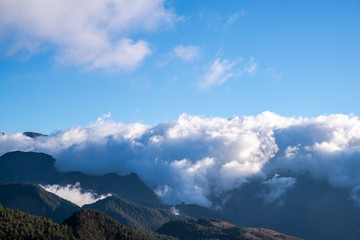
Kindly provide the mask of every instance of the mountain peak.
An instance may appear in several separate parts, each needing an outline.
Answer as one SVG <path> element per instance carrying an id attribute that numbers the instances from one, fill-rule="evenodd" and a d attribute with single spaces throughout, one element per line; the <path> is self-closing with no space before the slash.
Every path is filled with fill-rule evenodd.
<path id="1" fill-rule="evenodd" d="M 48 136 L 40 133 L 34 132 L 23 132 L 23 135 L 28 137 L 33 138 L 44 136 Z"/>

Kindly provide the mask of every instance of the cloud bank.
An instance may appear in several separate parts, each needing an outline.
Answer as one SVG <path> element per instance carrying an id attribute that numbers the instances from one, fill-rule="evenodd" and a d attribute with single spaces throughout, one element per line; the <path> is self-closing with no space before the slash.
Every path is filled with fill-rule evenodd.
<path id="1" fill-rule="evenodd" d="M 9 56 L 23 50 L 31 54 L 36 53 L 50 47 L 56 47 L 57 51 L 56 56 L 57 60 L 62 63 L 80 65 L 90 69 L 98 68 L 103 69 L 115 69 L 130 70 L 136 68 L 147 55 L 151 54 L 150 44 L 143 40 L 134 40 L 129 37 L 132 33 L 140 32 L 153 31 L 162 26 L 172 26 L 178 19 L 173 9 L 165 7 L 166 3 L 164 0 L 140 0 L 128 1 L 106 0 L 102 1 L 92 0 L 54 0 L 50 1 L 40 0 L 29 1 L 23 0 L 5 0 L 0 2 L 0 33 L 0 37 L 10 39 L 13 44 L 8 51 Z"/>
<path id="2" fill-rule="evenodd" d="M 175 121 L 164 122 L 154 126 L 148 126 L 140 123 L 124 124 L 102 119 L 85 127 L 78 127 L 58 132 L 46 137 L 29 138 L 20 133 L 0 135 L 0 153 L 16 150 L 45 152 L 54 156 L 57 160 L 58 167 L 64 170 L 78 170 L 90 173 L 101 174 L 114 171 L 124 175 L 134 171 L 167 203 L 177 203 L 181 201 L 200 204 L 204 206 L 211 206 L 210 195 L 221 196 L 247 182 L 252 177 L 262 178 L 271 193 L 269 201 L 276 200 L 295 183 L 295 179 L 283 174 L 290 171 L 295 174 L 309 173 L 316 177 L 326 179 L 335 186 L 354 188 L 360 184 L 360 122 L 357 116 L 337 114 L 312 118 L 298 118 L 284 117 L 271 112 L 264 112 L 256 116 L 233 117 L 229 119 L 216 117 L 208 118 L 183 114 Z M 275 173 L 280 173 L 282 178 L 276 177 L 271 180 Z"/>
<path id="3" fill-rule="evenodd" d="M 75 185 L 71 185 L 71 184 L 64 186 L 56 185 L 41 185 L 41 187 L 45 189 L 47 191 L 55 194 L 63 198 L 72 202 L 81 207 L 86 204 L 91 204 L 99 200 L 101 200 L 107 197 L 111 196 L 111 194 L 103 195 L 98 196 L 96 193 L 91 192 L 82 190 L 80 183 L 76 183 Z"/>

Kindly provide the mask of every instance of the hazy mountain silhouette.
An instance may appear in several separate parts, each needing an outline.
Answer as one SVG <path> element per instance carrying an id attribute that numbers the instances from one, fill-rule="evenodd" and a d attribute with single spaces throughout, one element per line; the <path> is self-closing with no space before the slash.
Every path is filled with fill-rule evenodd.
<path id="1" fill-rule="evenodd" d="M 46 136 L 48 135 L 40 134 L 42 133 L 30 132 L 23 132 L 23 135 L 31 138 L 34 138 L 42 136 Z"/>
<path id="2" fill-rule="evenodd" d="M 238 225 L 270 228 L 275 230 L 307 239 L 312 239 L 316 240 L 321 239 L 342 239 L 355 240 L 359 239 L 360 233 L 360 209 L 350 197 L 350 192 L 348 188 L 335 187 L 324 180 L 314 178 L 306 174 L 300 176 L 296 176 L 297 181 L 293 188 L 289 189 L 279 201 L 275 201 L 271 203 L 265 203 L 263 198 L 259 194 L 264 186 L 262 185 L 260 180 L 254 179 L 240 189 L 232 191 L 231 198 L 227 202 L 223 208 L 223 214 L 234 223 Z"/>

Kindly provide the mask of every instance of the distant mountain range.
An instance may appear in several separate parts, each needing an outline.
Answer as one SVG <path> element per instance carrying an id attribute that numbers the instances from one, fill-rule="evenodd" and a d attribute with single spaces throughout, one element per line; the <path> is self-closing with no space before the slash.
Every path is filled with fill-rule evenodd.
<path id="1" fill-rule="evenodd" d="M 180 212 L 180 216 L 169 212 L 170 206 L 163 204 L 151 190 L 134 173 L 123 177 L 116 174 L 109 174 L 102 176 L 92 176 L 77 172 L 64 173 L 58 171 L 55 167 L 55 159 L 48 155 L 40 153 L 24 152 L 11 152 L 0 157 L 0 182 L 0 204 L 6 207 L 15 208 L 34 215 L 47 217 L 63 225 L 57 225 L 46 219 L 20 213 L 16 211 L 7 210 L 7 215 L 0 216 L 0 235 L 11 236 L 19 235 L 27 237 L 16 239 L 177 239 L 199 239 L 197 238 L 184 238 L 177 232 L 170 232 L 165 235 L 160 235 L 164 232 L 154 233 L 158 228 L 163 229 L 168 222 L 177 224 L 179 220 L 184 221 L 188 224 L 195 224 L 195 220 L 191 220 L 190 216 L 205 217 L 220 216 L 215 212 L 196 205 L 179 204 L 175 206 Z M 88 205 L 84 205 L 82 210 L 74 204 L 42 189 L 37 184 L 68 184 L 80 182 L 83 187 L 103 193 L 118 193 L 128 198 L 126 200 L 117 195 L 112 196 Z M 280 238 L 286 235 L 275 232 L 273 238 L 269 238 L 269 230 L 254 230 L 259 233 L 254 238 L 248 238 L 253 230 L 245 228 L 239 228 L 227 222 L 216 220 L 205 220 L 213 222 L 220 222 L 221 233 L 222 237 L 217 239 L 292 239 L 290 238 Z M 236 228 L 233 232 L 222 228 L 221 223 Z M 196 226 L 189 234 L 198 235 Z M 216 239 L 210 233 L 205 239 Z M 140 232 L 125 227 L 140 228 Z M 130 202 L 129 198 L 134 198 L 138 203 Z M 207 230 L 217 232 L 213 226 Z M 17 215 L 7 219 L 9 214 Z M 126 188 L 118 183 L 127 184 Z M 101 212 L 95 211 L 90 209 L 100 210 Z M 178 231 L 184 231 L 180 227 Z M 116 181 L 119 185 L 112 183 Z"/>
<path id="2" fill-rule="evenodd" d="M 42 136 L 49 136 L 47 135 L 35 132 L 23 132 L 23 135 L 31 138 L 34 138 Z M 6 135 L 4 132 L 0 131 L 0 135 Z"/>
<path id="3" fill-rule="evenodd" d="M 330 183 L 324 180 L 311 177 L 312 176 L 306 174 L 302 175 L 293 175 L 297 180 L 293 188 L 289 189 L 279 200 L 273 202 L 265 203 L 263 197 L 259 194 L 266 188 L 260 179 L 252 179 L 241 188 L 233 191 L 230 198 L 223 207 L 222 214 L 235 224 L 245 226 L 260 226 L 308 239 L 319 240 L 317 239 L 336 240 L 341 239 L 354 240 L 358 240 L 360 236 L 360 209 L 356 202 L 350 196 L 350 189 L 332 186 Z"/>
<path id="4" fill-rule="evenodd" d="M 263 227 L 311 240 L 325 239 L 330 240 L 346 239 L 351 240 L 358 240 L 360 235 L 360 191 L 351 193 L 352 189 L 342 186 L 334 186 L 326 180 L 314 177 L 307 173 L 282 172 L 275 169 L 273 173 L 268 173 L 268 181 L 275 173 L 295 180 L 294 184 L 282 192 L 281 184 L 276 186 L 280 188 L 271 189 L 265 184 L 263 178 L 250 178 L 239 188 L 227 192 L 226 200 L 212 196 L 207 196 L 214 204 L 218 206 L 217 211 L 194 204 L 179 204 L 172 206 L 164 204 L 152 190 L 134 173 L 124 176 L 120 176 L 115 173 L 109 173 L 102 176 L 96 176 L 78 172 L 61 172 L 56 167 L 56 161 L 52 156 L 42 153 L 16 151 L 7 153 L 0 157 L 0 182 L 47 184 L 65 186 L 69 184 L 74 185 L 79 182 L 83 190 L 96 192 L 98 195 L 111 193 L 115 195 L 83 207 L 100 210 L 127 226 L 143 229 L 155 230 L 163 224 L 169 221 L 178 220 L 179 216 L 172 215 L 169 210 L 174 207 L 186 221 L 187 217 L 201 218 L 222 219 L 240 226 L 257 227 Z M 56 195 L 51 195 L 36 185 L 29 184 L 22 186 L 0 184 L 0 203 L 13 208 L 17 208 L 36 215 L 46 216 L 59 223 L 79 208 L 71 203 L 58 200 Z M 46 136 L 33 132 L 27 132 L 23 135 L 33 138 Z M 29 203 L 25 204 L 22 200 L 28 198 L 26 191 L 34 192 Z M 59 211 L 64 205 L 73 207 L 65 207 L 68 211 Z M 11 192 L 16 193 L 10 201 Z M 354 168 L 354 174 L 358 174 L 358 170 Z M 150 216 L 156 216 L 149 221 Z M 64 212 L 63 216 L 57 213 Z M 270 200 L 265 199 L 272 196 Z"/>
<path id="5" fill-rule="evenodd" d="M 91 240 L 106 239 L 143 240 L 157 239 L 158 240 L 194 240 L 201 239 L 205 240 L 216 239 L 255 240 L 302 240 L 298 238 L 289 236 L 267 229 L 253 229 L 238 227 L 230 223 L 219 220 L 202 219 L 196 220 L 177 220 L 166 223 L 156 232 L 147 231 L 128 228 L 114 219 L 99 211 L 91 209 L 83 209 L 76 212 L 63 221 L 61 225 L 54 223 L 49 219 L 28 214 L 16 209 L 3 208 L 0 203 L 0 239 L 18 239 L 22 240 L 49 239 L 61 239 L 70 240 L 82 239 Z"/>
<path id="6" fill-rule="evenodd" d="M 0 182 L 27 182 L 46 185 L 47 184 L 57 184 L 63 186 L 70 184 L 75 185 L 78 181 L 84 190 L 94 191 L 98 194 L 105 194 L 112 193 L 130 201 L 147 206 L 154 207 L 160 207 L 163 205 L 155 193 L 143 183 L 135 173 L 124 176 L 120 176 L 115 173 L 111 173 L 101 176 L 95 176 L 86 174 L 79 172 L 61 172 L 56 169 L 55 164 L 55 159 L 49 155 L 43 153 L 25 152 L 16 151 L 7 153 L 0 157 Z"/>
<path id="7" fill-rule="evenodd" d="M 55 159 L 49 155 L 42 153 L 16 151 L 7 153 L 0 157 L 0 182 L 18 182 L 16 183 L 26 182 L 45 185 L 50 184 L 57 184 L 63 186 L 70 184 L 74 185 L 80 182 L 82 190 L 95 192 L 98 194 L 106 194 L 110 193 L 115 194 L 119 197 L 144 206 L 157 208 L 170 209 L 171 207 L 161 202 L 157 195 L 139 179 L 135 172 L 125 176 L 120 176 L 115 173 L 111 173 L 100 176 L 95 176 L 86 174 L 79 172 L 61 172 L 56 169 L 55 164 Z M 215 211 L 193 204 L 182 204 L 176 206 L 184 214 L 193 217 L 223 217 Z"/>
<path id="8" fill-rule="evenodd" d="M 32 132 L 23 132 L 23 135 L 28 136 L 26 137 L 34 138 L 42 136 L 48 136 L 40 133 Z"/>
<path id="9" fill-rule="evenodd" d="M 107 194 L 111 192 L 114 196 L 83 207 L 100 210 L 127 226 L 144 229 L 155 230 L 164 223 L 179 218 L 168 211 L 173 207 L 179 211 L 180 215 L 198 218 L 210 218 L 223 219 L 240 226 L 263 227 L 307 239 L 340 239 L 357 240 L 360 235 L 360 208 L 350 196 L 350 190 L 346 188 L 335 187 L 326 181 L 313 178 L 310 174 L 296 175 L 292 173 L 283 173 L 283 175 L 296 177 L 296 183 L 277 200 L 270 202 L 264 202 L 264 195 L 258 194 L 267 191 L 262 179 L 251 179 L 240 188 L 232 191 L 220 210 L 216 211 L 193 204 L 181 204 L 170 206 L 162 203 L 156 194 L 134 173 L 124 176 L 112 173 L 101 176 L 95 176 L 77 172 L 61 172 L 55 166 L 56 160 L 49 155 L 43 153 L 25 152 L 16 151 L 7 153 L 0 157 L 0 182 L 8 182 L 19 183 L 26 182 L 36 184 L 57 184 L 63 186 L 79 182 L 84 190 L 96 192 L 98 194 Z M 23 186 L 0 184 L 0 203 L 8 207 L 15 208 L 37 215 L 45 216 L 59 223 L 79 208 L 66 200 L 60 201 L 55 194 L 50 194 L 38 186 L 28 184 Z M 27 191 L 33 192 L 30 200 L 25 205 L 23 200 L 31 197 L 25 195 Z M 10 192 L 15 193 L 10 200 Z M 37 202 L 44 202 L 43 206 Z M 62 206 L 67 206 L 64 211 Z M 156 216 L 149 221 L 151 216 Z"/>
<path id="10" fill-rule="evenodd" d="M 147 232 L 142 232 L 126 227 L 103 213 L 95 210 L 82 210 L 78 211 L 64 221 L 61 225 L 54 223 L 50 220 L 43 217 L 38 217 L 16 210 L 5 208 L 0 205 L 0 239 L 36 240 L 47 240 L 51 239 L 72 240 L 91 240 L 108 239 L 151 240 L 156 239 L 160 240 L 165 239 L 174 239 L 169 236 L 163 236 L 155 233 Z"/>

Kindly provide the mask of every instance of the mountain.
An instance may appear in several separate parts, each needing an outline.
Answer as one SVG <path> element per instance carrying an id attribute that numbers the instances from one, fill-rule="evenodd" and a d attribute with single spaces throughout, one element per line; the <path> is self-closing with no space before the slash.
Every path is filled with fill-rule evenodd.
<path id="1" fill-rule="evenodd" d="M 22 212 L 17 209 L 13 210 L 8 208 L 4 208 L 0 203 L 0 239 L 34 240 L 60 239 L 71 240 L 75 240 L 75 237 L 73 236 L 72 229 L 65 225 L 61 225 L 54 223 L 49 219 L 42 217 L 34 216 L 27 213 Z"/>
<path id="2" fill-rule="evenodd" d="M 23 132 L 23 135 L 28 137 L 33 138 L 44 136 L 48 136 L 47 135 L 41 134 L 42 133 L 30 132 Z"/>
<path id="3" fill-rule="evenodd" d="M 177 220 L 166 223 L 156 233 L 148 231 L 139 231 L 126 227 L 107 215 L 99 211 L 88 209 L 83 209 L 76 212 L 64 221 L 61 225 L 54 223 L 49 219 L 42 217 L 35 216 L 22 212 L 17 209 L 13 210 L 2 207 L 0 203 L 0 239 L 14 239 L 25 240 L 46 239 L 83 240 L 112 239 L 146 240 L 155 239 L 159 240 L 194 239 L 222 239 L 245 240 L 300 240 L 299 238 L 288 236 L 271 230 L 256 228 L 253 229 L 238 227 L 224 221 L 218 220 L 201 219 L 197 220 Z"/>
<path id="4" fill-rule="evenodd" d="M 262 195 L 258 195 L 264 190 L 264 184 L 254 179 L 233 192 L 231 197 L 223 208 L 223 213 L 232 222 L 238 225 L 247 226 L 259 226 L 272 229 L 289 234 L 312 240 L 324 239 L 329 240 L 345 239 L 350 240 L 358 240 L 360 235 L 360 208 L 350 196 L 350 189 L 332 186 L 329 182 L 321 179 L 311 177 L 310 175 L 305 174 L 301 175 L 292 175 L 296 180 L 294 186 L 285 193 L 282 197 L 275 201 L 266 203 Z"/>
<path id="5" fill-rule="evenodd" d="M 64 221 L 61 225 L 54 223 L 49 219 L 42 217 L 35 216 L 22 212 L 17 209 L 14 210 L 2 207 L 0 203 L 0 239 L 34 240 L 46 240 L 50 239 L 75 240 L 121 239 L 124 240 L 147 240 L 156 239 L 160 240 L 171 239 L 175 240 L 175 238 L 154 233 L 148 232 L 141 232 L 124 226 L 108 216 L 98 211 L 92 210 L 81 210 L 75 213 Z"/>
<path id="6" fill-rule="evenodd" d="M 250 228 L 238 227 L 228 222 L 220 220 L 214 220 L 206 219 L 202 218 L 197 220 L 177 220 L 169 222 L 163 225 L 158 231 L 158 233 L 173 236 L 179 238 L 179 240 L 193 240 L 220 239 L 245 240 L 257 240 L 261 239 L 272 240 L 301 240 L 298 238 L 279 233 L 271 230 L 259 228 Z"/>
<path id="7" fill-rule="evenodd" d="M 36 185 L 27 183 L 0 183 L 0 204 L 6 207 L 11 208 L 16 208 L 22 211 L 35 215 L 39 216 L 43 216 L 51 219 L 55 222 L 60 223 L 66 218 L 70 216 L 74 212 L 80 209 L 78 206 L 68 201 L 61 198 L 56 195 L 46 191 L 40 187 Z"/>
<path id="8" fill-rule="evenodd" d="M 61 181 L 62 175 L 55 167 L 55 159 L 49 155 L 43 153 L 25 152 L 15 151 L 17 152 L 12 152 L 6 153 L 0 157 L 0 182 L 29 182 L 39 184 L 39 183 L 44 184 L 48 183 L 51 184 Z"/>
<path id="9" fill-rule="evenodd" d="M 156 194 L 141 181 L 138 176 L 134 173 L 124 176 L 120 176 L 115 173 L 110 173 L 103 176 L 96 176 L 78 172 L 60 172 L 55 166 L 56 161 L 52 156 L 42 153 L 16 151 L 7 153 L 0 157 L 0 182 L 29 182 L 37 184 L 56 184 L 64 186 L 68 184 L 75 184 L 79 182 L 83 190 L 94 191 L 98 194 L 114 193 L 123 198 L 146 206 L 155 207 L 160 207 L 162 204 Z"/>
<path id="10" fill-rule="evenodd" d="M 134 173 L 124 176 L 120 176 L 115 173 L 110 173 L 100 176 L 89 175 L 81 172 L 61 172 L 55 167 L 56 161 L 52 156 L 42 153 L 14 151 L 7 153 L 0 157 L 0 182 L 27 182 L 44 185 L 51 184 L 57 184 L 63 186 L 70 184 L 74 185 L 79 181 L 83 190 L 93 191 L 100 195 L 111 193 L 115 194 L 122 198 L 144 206 L 170 209 L 170 207 L 162 203 L 155 193 L 140 180 L 138 176 Z M 223 216 L 219 213 L 195 204 L 180 204 L 175 206 L 179 210 L 181 215 L 186 215 L 197 218 L 201 217 L 216 218 L 223 218 Z"/>
<path id="11" fill-rule="evenodd" d="M 145 207 L 129 201 L 122 199 L 117 196 L 112 196 L 88 205 L 83 206 L 84 209 L 95 209 L 105 213 L 119 222 L 129 227 L 140 229 L 144 229 L 151 230 L 155 231 L 162 225 L 170 220 L 179 219 L 180 217 L 173 214 L 169 211 L 162 209 L 153 208 Z"/>
<path id="12" fill-rule="evenodd" d="M 323 239 L 357 239 L 360 234 L 360 208 L 350 196 L 350 189 L 332 186 L 329 182 L 314 178 L 307 174 L 298 175 L 290 173 L 280 173 L 296 179 L 296 183 L 284 192 L 279 195 L 276 188 L 270 191 L 261 179 L 249 179 L 241 188 L 231 191 L 226 201 L 210 196 L 214 201 L 222 204 L 221 210 L 213 211 L 197 205 L 187 204 L 181 204 L 175 205 L 175 209 L 182 215 L 198 218 L 202 217 L 223 219 L 240 226 L 257 227 L 264 227 L 288 234 L 312 240 Z M 156 221 L 145 222 L 143 217 L 138 219 L 122 209 L 127 208 L 131 209 L 132 205 L 118 199 L 123 199 L 148 207 L 170 209 L 170 206 L 163 204 L 153 191 L 144 184 L 135 173 L 124 176 L 112 173 L 101 176 L 96 176 L 78 172 L 62 172 L 55 168 L 56 160 L 48 154 L 20 151 L 7 153 L 0 157 L 0 182 L 29 182 L 39 184 L 56 184 L 64 186 L 68 184 L 75 184 L 79 182 L 84 190 L 94 191 L 98 194 L 114 193 L 121 198 L 114 197 L 98 203 L 90 207 L 106 212 L 123 223 L 138 228 L 155 229 L 165 222 L 172 219 L 166 214 L 157 209 L 155 214 L 147 210 L 136 211 L 139 215 L 150 216 L 150 212 L 156 216 Z M 272 201 L 263 201 L 268 196 L 278 196 Z M 133 209 L 142 209 L 137 207 Z"/>
<path id="13" fill-rule="evenodd" d="M 196 204 L 189 204 L 181 203 L 174 206 L 177 211 L 182 215 L 186 215 L 195 218 L 209 218 L 226 219 L 226 217 L 222 215 L 223 214 L 219 211 L 217 211 L 204 207 L 200 206 Z"/>
<path id="14" fill-rule="evenodd" d="M 7 240 L 9 235 L 16 239 L 171 239 L 175 238 L 186 239 L 197 239 L 202 236 L 206 239 L 264 239 L 277 240 L 276 236 L 281 236 L 285 239 L 297 239 L 295 238 L 288 238 L 284 235 L 267 229 L 252 229 L 240 228 L 221 220 L 210 220 L 204 219 L 192 220 L 185 216 L 177 216 L 166 210 L 146 207 L 127 201 L 116 196 L 112 196 L 89 205 L 85 205 L 82 210 L 75 212 L 79 207 L 51 193 L 47 192 L 37 185 L 25 183 L 1 183 L 0 188 L 0 203 L 5 206 L 18 209 L 35 215 L 46 216 L 37 218 L 28 214 L 20 215 L 18 210 L 14 212 L 20 216 L 13 216 L 6 220 L 0 218 L 0 236 L 5 235 Z M 50 218 L 59 223 L 66 219 L 60 227 L 44 217 Z M 125 227 L 137 228 L 142 231 L 136 231 Z M 1 217 L 9 217 L 9 211 Z M 158 233 L 150 232 L 160 228 Z M 19 233 L 23 237 L 16 237 Z M 170 237 L 164 235 L 172 235 Z"/>
<path id="15" fill-rule="evenodd" d="M 138 176 L 134 173 L 124 176 L 120 176 L 115 173 L 109 173 L 102 176 L 95 176 L 89 175 L 79 172 L 69 172 L 65 173 L 63 179 L 58 184 L 62 185 L 71 184 L 75 184 L 76 182 L 80 182 L 83 189 L 91 190 L 95 191 L 99 194 L 103 194 L 112 193 L 130 201 L 143 205 L 151 207 L 157 207 L 162 206 L 160 200 L 154 192 L 142 182 Z"/>
<path id="16" fill-rule="evenodd" d="M 87 210 L 81 210 L 75 213 L 70 217 L 64 221 L 63 225 L 67 225 L 71 228 L 74 235 L 77 239 L 91 240 L 106 239 L 116 239 L 143 240 L 152 239 L 151 237 L 130 228 L 130 229 L 121 224 L 105 214 L 98 211 L 86 209 Z"/>

